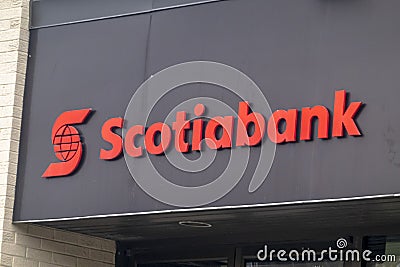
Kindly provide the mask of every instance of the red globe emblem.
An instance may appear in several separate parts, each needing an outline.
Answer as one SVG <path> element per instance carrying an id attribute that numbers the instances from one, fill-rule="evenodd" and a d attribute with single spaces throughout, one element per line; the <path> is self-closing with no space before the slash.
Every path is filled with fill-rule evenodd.
<path id="1" fill-rule="evenodd" d="M 84 123 L 86 119 L 92 110 L 91 108 L 86 109 L 65 111 L 58 116 L 53 125 L 51 133 L 53 147 L 56 157 L 62 162 L 51 163 L 42 175 L 43 178 L 60 177 L 70 175 L 77 169 L 81 161 L 83 152 L 83 148 L 79 132 L 73 125 Z"/>
<path id="2" fill-rule="evenodd" d="M 76 155 L 79 145 L 81 141 L 79 134 L 76 128 L 68 125 L 62 125 L 57 131 L 53 141 L 54 149 L 57 158 L 62 161 L 68 161 L 72 159 Z"/>

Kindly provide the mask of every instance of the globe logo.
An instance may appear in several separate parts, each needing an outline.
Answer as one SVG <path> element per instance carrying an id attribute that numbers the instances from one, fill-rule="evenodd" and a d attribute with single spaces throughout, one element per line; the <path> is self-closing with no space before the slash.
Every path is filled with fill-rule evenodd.
<path id="1" fill-rule="evenodd" d="M 81 161 L 83 153 L 83 145 L 78 130 L 72 125 L 84 123 L 89 114 L 91 113 L 92 109 L 88 108 L 86 109 L 66 111 L 59 115 L 55 121 L 52 128 L 51 138 L 55 155 L 62 162 L 51 163 L 42 175 L 43 178 L 47 178 L 65 176 L 72 174 L 78 167 Z"/>
<path id="2" fill-rule="evenodd" d="M 81 140 L 78 132 L 76 128 L 68 125 L 62 125 L 57 131 L 53 141 L 54 149 L 56 157 L 60 160 L 65 162 L 71 160 L 76 154 Z"/>

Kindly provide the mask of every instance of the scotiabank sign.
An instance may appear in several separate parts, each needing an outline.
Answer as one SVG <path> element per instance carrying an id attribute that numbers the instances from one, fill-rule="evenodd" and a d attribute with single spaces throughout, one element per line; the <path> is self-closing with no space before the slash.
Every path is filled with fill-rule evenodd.
<path id="1" fill-rule="evenodd" d="M 127 129 L 124 137 L 114 131 L 124 128 L 124 121 L 130 118 L 113 117 L 104 122 L 101 128 L 101 135 L 104 142 L 109 144 L 109 149 L 101 148 L 99 156 L 100 160 L 113 160 L 119 158 L 124 151 L 126 157 L 137 158 L 149 155 L 164 155 L 171 146 L 179 153 L 187 153 L 208 149 L 215 150 L 230 149 L 236 147 L 249 147 L 262 145 L 264 138 L 268 137 L 268 141 L 274 144 L 281 144 L 300 141 L 311 141 L 314 136 L 314 124 L 318 126 L 315 136 L 320 139 L 328 139 L 332 137 L 357 136 L 362 135 L 355 120 L 363 103 L 359 101 L 349 102 L 347 90 L 339 90 L 334 93 L 332 119 L 328 107 L 320 105 L 298 109 L 276 110 L 267 120 L 263 114 L 251 109 L 251 103 L 246 101 L 239 102 L 236 112 L 237 116 L 217 116 L 204 118 L 207 109 L 212 109 L 212 105 L 207 107 L 202 103 L 195 104 L 192 111 L 178 111 L 175 115 L 175 121 L 170 125 L 163 122 L 155 122 L 148 126 L 135 124 Z M 51 163 L 41 177 L 47 178 L 71 175 L 75 171 L 80 163 L 82 155 L 82 145 L 78 131 L 73 125 L 83 123 L 93 109 L 82 109 L 64 112 L 57 118 L 52 131 L 52 141 L 57 158 L 62 161 L 58 163 Z M 216 196 L 208 196 L 206 191 L 202 193 L 204 197 L 190 205 L 184 197 L 177 202 L 168 200 L 171 192 L 163 193 L 151 189 L 147 191 L 145 186 L 140 183 L 140 179 L 135 178 L 136 169 L 130 173 L 146 193 L 160 201 L 175 206 L 197 206 L 207 203 L 211 203 L 227 194 L 232 189 L 229 185 Z M 250 185 L 249 192 L 255 192 L 268 175 L 269 168 L 256 186 Z M 149 183 L 145 183 L 149 189 L 157 184 L 157 179 Z M 144 176 L 144 180 L 152 179 Z"/>
<path id="2" fill-rule="evenodd" d="M 346 131 L 349 136 L 360 136 L 361 133 L 354 119 L 362 105 L 359 101 L 346 105 L 347 94 L 345 90 L 335 92 L 333 112 L 333 119 L 330 115 L 328 108 L 321 105 L 310 107 L 305 107 L 300 110 L 294 109 L 275 111 L 267 123 L 262 114 L 250 110 L 249 102 L 239 102 L 238 107 L 238 118 L 231 116 L 210 118 L 207 122 L 201 119 L 190 120 L 186 111 L 179 111 L 176 115 L 176 121 L 170 126 L 161 122 L 154 123 L 146 129 L 144 125 L 136 125 L 128 129 L 125 140 L 113 130 L 123 127 L 124 119 L 119 117 L 109 119 L 103 124 L 101 134 L 104 140 L 112 145 L 111 150 L 101 149 L 100 154 L 100 159 L 107 160 L 112 160 L 120 156 L 124 147 L 126 154 L 132 157 L 142 157 L 144 148 L 149 154 L 158 155 L 165 153 L 173 140 L 175 150 L 182 153 L 193 151 L 200 151 L 203 139 L 208 149 L 224 149 L 236 146 L 258 146 L 266 134 L 271 142 L 279 144 L 298 141 L 297 136 L 299 135 L 301 141 L 310 141 L 312 137 L 312 125 L 316 118 L 318 125 L 318 132 L 316 136 L 321 139 L 326 139 L 332 137 L 343 137 Z M 82 123 L 91 110 L 89 109 L 64 112 L 57 120 L 53 127 L 52 137 L 57 157 L 66 163 L 52 163 L 42 176 L 47 178 L 51 177 L 69 175 L 77 166 L 82 155 L 79 135 L 72 124 Z M 199 103 L 194 108 L 193 113 L 197 116 L 203 116 L 206 108 L 203 104 Z M 144 136 L 144 144 L 135 145 L 135 139 L 139 136 Z M 192 137 L 189 143 L 186 137 L 186 131 L 192 131 Z M 218 138 L 216 133 L 218 128 L 222 129 L 222 134 Z M 254 127 L 253 132 L 249 134 L 249 127 L 252 123 Z M 160 135 L 160 141 L 156 143 L 156 135 Z M 285 126 L 283 131 L 279 127 L 283 122 Z M 330 132 L 330 122 L 331 118 L 333 122 Z M 231 141 L 235 138 L 236 142 Z"/>
<path id="3" fill-rule="evenodd" d="M 160 202 L 179 207 L 195 207 L 212 203 L 228 194 L 241 180 L 243 173 L 237 172 L 226 175 L 226 170 L 214 180 L 220 184 L 209 183 L 202 187 L 184 187 L 170 182 L 166 176 L 159 173 L 152 162 L 146 168 L 146 162 L 138 164 L 131 159 L 151 155 L 165 155 L 168 161 L 172 162 L 168 156 L 172 146 L 176 153 L 187 153 L 200 152 L 206 149 L 221 150 L 237 147 L 248 147 L 261 146 L 262 152 L 259 158 L 259 164 L 248 186 L 249 193 L 256 191 L 264 182 L 267 177 L 274 159 L 275 145 L 300 141 L 310 141 L 314 136 L 312 129 L 317 125 L 316 138 L 327 139 L 331 137 L 356 136 L 362 135 L 355 121 L 362 105 L 360 101 L 348 103 L 348 94 L 345 89 L 334 92 L 332 119 L 327 107 L 320 105 L 298 109 L 276 110 L 269 115 L 258 112 L 257 106 L 248 101 L 240 101 L 234 116 L 210 116 L 211 112 L 224 103 L 206 105 L 198 98 L 186 100 L 193 105 L 192 111 L 178 110 L 169 114 L 175 120 L 169 125 L 166 120 L 162 122 L 135 124 L 135 116 L 130 115 L 136 106 L 143 99 L 142 92 L 157 91 L 157 87 L 161 86 L 160 95 L 165 94 L 163 79 L 177 82 L 164 85 L 170 93 L 177 85 L 197 82 L 218 84 L 240 95 L 242 91 L 228 82 L 234 78 L 253 84 L 245 91 L 254 91 L 262 97 L 263 93 L 248 76 L 233 68 L 216 62 L 187 62 L 166 69 L 152 76 L 141 85 L 130 101 L 124 118 L 113 117 L 104 122 L 101 128 L 101 136 L 104 142 L 108 143 L 109 149 L 101 148 L 99 157 L 103 160 L 113 160 L 120 157 L 123 152 L 131 175 L 143 191 Z M 82 145 L 78 131 L 73 125 L 83 123 L 92 110 L 88 109 L 65 111 L 57 118 L 52 130 L 52 141 L 56 155 L 61 162 L 51 163 L 42 176 L 46 178 L 71 175 L 78 167 L 82 156 Z M 231 156 L 230 163 L 238 166 L 247 161 L 243 156 L 236 157 Z M 149 112 L 144 112 L 136 116 L 140 122 Z M 122 136 L 114 131 L 122 129 L 126 128 Z M 264 96 L 264 104 L 269 108 L 269 104 Z M 155 178 L 148 177 L 151 172 L 155 173 Z M 132 121 L 128 125 L 124 125 L 124 121 Z M 157 100 L 150 110 L 157 106 Z M 185 195 L 194 196 L 189 200 Z M 217 79 L 213 76 L 220 72 Z M 179 166 L 175 165 L 177 169 L 183 171 Z M 163 190 L 159 189 L 161 183 Z M 137 115 L 137 111 L 132 113 Z"/>
<path id="4" fill-rule="evenodd" d="M 154 123 L 145 130 L 145 125 L 136 125 L 128 129 L 124 143 L 120 136 L 114 133 L 113 129 L 123 127 L 123 118 L 112 118 L 105 122 L 102 128 L 102 136 L 104 140 L 112 144 L 112 150 L 100 150 L 100 159 L 109 160 L 119 157 L 122 152 L 123 142 L 126 153 L 133 158 L 143 156 L 144 147 L 148 153 L 156 155 L 163 154 L 171 144 L 171 140 L 174 140 L 174 146 L 177 152 L 188 152 L 190 146 L 192 151 L 201 151 L 201 143 L 204 139 L 208 149 L 223 149 L 235 146 L 255 146 L 259 144 L 267 133 L 269 140 L 278 144 L 298 141 L 297 136 L 300 132 L 300 141 L 311 141 L 311 130 L 314 119 L 318 120 L 318 138 L 325 139 L 331 137 L 344 137 L 345 131 L 351 136 L 360 136 L 361 133 L 354 120 L 363 102 L 353 102 L 346 106 L 346 91 L 342 90 L 335 93 L 333 113 L 333 127 L 330 135 L 330 114 L 328 108 L 320 105 L 312 107 L 305 107 L 301 109 L 278 110 L 273 113 L 267 123 L 262 114 L 250 110 L 249 102 L 239 102 L 238 107 L 238 119 L 231 116 L 219 117 L 213 117 L 206 123 L 201 119 L 196 119 L 191 122 L 186 111 L 181 111 L 176 114 L 176 120 L 171 127 L 163 122 Z M 202 116 L 206 107 L 200 103 L 194 107 L 193 113 L 197 116 Z M 144 136 L 144 144 L 139 146 L 134 145 L 136 136 Z M 192 131 L 192 138 L 190 142 L 186 141 L 186 131 Z M 223 129 L 220 137 L 215 136 L 218 128 Z M 159 133 L 162 140 L 156 144 L 155 137 Z M 255 128 L 250 135 L 248 129 L 251 123 Z M 278 126 L 285 123 L 285 129 L 281 131 Z M 236 143 L 231 141 L 236 136 Z"/>

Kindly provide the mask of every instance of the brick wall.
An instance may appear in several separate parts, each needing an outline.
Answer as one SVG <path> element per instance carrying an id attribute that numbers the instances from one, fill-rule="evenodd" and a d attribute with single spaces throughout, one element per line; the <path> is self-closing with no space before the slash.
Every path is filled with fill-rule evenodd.
<path id="1" fill-rule="evenodd" d="M 28 24 L 29 18 L 29 5 L 27 0 L 0 0 L 0 266 L 21 266 L 25 267 L 34 266 L 40 267 L 57 266 L 99 267 L 106 266 L 114 266 L 115 243 L 111 241 L 57 230 L 38 226 L 21 224 L 13 225 L 12 220 L 18 156 L 18 152 L 26 67 L 29 36 Z"/>

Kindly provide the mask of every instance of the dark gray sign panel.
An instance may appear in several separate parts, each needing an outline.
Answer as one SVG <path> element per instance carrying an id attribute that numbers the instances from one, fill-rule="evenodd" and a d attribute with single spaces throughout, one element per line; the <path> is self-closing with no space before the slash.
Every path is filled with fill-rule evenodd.
<path id="1" fill-rule="evenodd" d="M 63 0 L 31 0 L 31 29 L 56 26 L 81 22 L 100 20 L 105 18 L 126 16 L 130 15 L 143 13 L 179 7 L 201 4 L 219 1 L 224 1 L 222 0 L 133 0 L 115 0 L 111 1 L 105 0 L 81 0 L 77 1 Z"/>
<path id="2" fill-rule="evenodd" d="M 14 221 L 22 221 L 174 210 L 183 208 L 166 204 L 146 194 L 134 180 L 123 157 L 111 161 L 99 160 L 100 149 L 110 149 L 109 144 L 102 139 L 101 130 L 105 120 L 114 117 L 123 117 L 130 100 L 142 83 L 152 75 L 168 67 L 181 63 L 202 60 L 225 64 L 243 72 L 259 86 L 273 111 L 323 105 L 333 112 L 335 91 L 346 89 L 348 102 L 359 101 L 365 103 L 355 119 L 362 133 L 360 137 L 347 136 L 342 138 L 331 137 L 325 140 L 316 138 L 316 131 L 312 141 L 300 141 L 277 145 L 275 158 L 267 178 L 256 191 L 250 193 L 248 188 L 259 158 L 260 146 L 253 147 L 243 175 L 238 184 L 225 196 L 200 208 L 220 207 L 343 198 L 390 194 L 400 192 L 400 112 L 398 106 L 400 95 L 400 67 L 399 2 L 395 0 L 346 1 L 294 0 L 225 1 L 131 16 L 32 30 L 24 108 Z M 58 116 L 67 110 L 90 108 L 94 110 L 86 123 L 76 125 L 84 144 L 82 160 L 77 170 L 70 176 L 46 179 L 41 177 L 50 163 L 59 161 L 54 154 L 51 135 L 53 124 Z M 199 97 L 213 98 L 225 103 L 237 111 L 240 98 L 222 87 L 203 83 L 183 85 L 165 95 L 158 101 L 149 117 L 149 124 L 165 120 L 169 112 L 182 102 Z M 170 182 L 184 186 L 200 186 L 211 182 L 227 168 L 231 154 L 240 152 L 241 146 L 217 151 L 215 159 L 209 167 L 200 172 L 192 173 L 175 168 L 164 155 L 145 155 L 137 161 L 149 157 L 156 167 Z M 190 152 L 183 155 L 190 159 L 198 158 L 197 152 Z M 148 98 L 143 97 L 143 105 L 150 105 Z M 212 113 L 214 106 L 207 105 L 207 109 Z M 254 99 L 243 99 L 251 103 Z"/>

